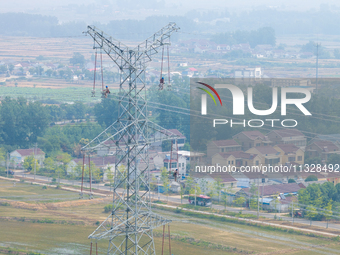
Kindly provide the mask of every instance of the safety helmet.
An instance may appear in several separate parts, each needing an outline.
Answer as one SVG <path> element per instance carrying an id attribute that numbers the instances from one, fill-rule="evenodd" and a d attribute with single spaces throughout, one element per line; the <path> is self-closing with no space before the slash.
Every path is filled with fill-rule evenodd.
<path id="1" fill-rule="evenodd" d="M 108 86 L 105 87 L 108 88 Z"/>

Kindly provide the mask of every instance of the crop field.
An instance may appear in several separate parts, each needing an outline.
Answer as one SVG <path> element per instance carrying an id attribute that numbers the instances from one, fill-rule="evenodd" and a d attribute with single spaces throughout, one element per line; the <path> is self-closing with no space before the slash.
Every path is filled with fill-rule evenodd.
<path id="1" fill-rule="evenodd" d="M 16 251 L 35 252 L 43 254 L 89 254 L 90 242 L 87 238 L 108 215 L 104 210 L 104 206 L 111 202 L 111 197 L 79 200 L 78 193 L 48 187 L 44 189 L 39 185 L 32 185 L 28 183 L 17 183 L 14 187 L 13 182 L 0 180 L 0 254 L 6 254 L 10 251 Z M 339 254 L 340 242 L 336 239 L 321 237 L 316 237 L 293 233 L 226 222 L 219 222 L 209 219 L 201 219 L 164 210 L 154 209 L 154 211 L 173 221 L 170 226 L 171 234 L 171 251 L 173 255 L 182 254 L 276 254 Z M 156 251 L 160 255 L 162 244 L 162 227 L 154 231 Z M 99 254 L 105 254 L 107 243 L 105 240 L 98 242 Z M 168 254 L 168 236 L 165 235 L 165 254 Z"/>

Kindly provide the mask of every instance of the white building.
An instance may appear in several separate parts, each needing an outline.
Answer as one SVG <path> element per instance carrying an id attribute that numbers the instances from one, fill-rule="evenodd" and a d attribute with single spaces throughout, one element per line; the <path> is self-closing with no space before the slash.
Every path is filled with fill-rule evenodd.
<path id="1" fill-rule="evenodd" d="M 178 153 L 178 155 L 175 150 L 172 154 L 172 157 L 170 161 L 170 156 L 171 152 L 161 152 L 157 153 L 157 155 L 153 157 L 153 162 L 155 166 L 156 169 L 162 169 L 160 168 L 165 167 L 170 171 L 174 172 L 177 168 L 178 170 L 178 174 L 181 175 L 186 175 L 186 167 L 187 161 L 186 157 Z"/>
<path id="2" fill-rule="evenodd" d="M 45 153 L 39 148 L 33 148 L 29 149 L 18 149 L 10 153 L 10 160 L 13 161 L 15 165 L 21 167 L 25 159 L 26 158 L 30 156 L 35 156 L 35 157 L 38 161 L 39 165 L 43 166 L 43 162 L 45 159 Z"/>

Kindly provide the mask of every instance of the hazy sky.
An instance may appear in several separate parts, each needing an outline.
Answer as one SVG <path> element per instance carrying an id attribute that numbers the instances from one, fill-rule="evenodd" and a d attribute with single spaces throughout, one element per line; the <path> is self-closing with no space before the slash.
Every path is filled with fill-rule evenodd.
<path id="1" fill-rule="evenodd" d="M 133 19 L 142 20 L 149 16 L 160 15 L 172 16 L 177 15 L 183 16 L 189 11 L 194 10 L 205 12 L 210 10 L 219 12 L 228 11 L 232 13 L 246 11 L 267 9 L 274 9 L 286 11 L 292 10 L 305 11 L 313 9 L 316 10 L 323 9 L 340 10 L 340 1 L 336 0 L 241 0 L 237 1 L 233 0 L 146 0 L 60 0 L 56 1 L 48 0 L 0 0 L 1 7 L 0 13 L 13 12 L 23 12 L 31 14 L 37 14 L 57 17 L 60 23 L 72 21 L 80 21 L 89 24 L 98 22 L 106 24 L 112 20 Z M 159 4 L 156 2 L 164 2 Z"/>
<path id="2" fill-rule="evenodd" d="M 304 11 L 313 8 L 319 8 L 321 4 L 324 4 L 340 6 L 340 2 L 337 0 L 256 0 L 258 1 L 250 0 L 238 0 L 240 1 L 229 0 L 165 0 L 166 6 L 173 6 L 175 5 L 184 7 L 186 11 L 191 9 L 202 8 L 206 9 L 225 8 L 230 8 L 231 12 L 234 9 L 240 10 L 244 9 L 261 8 L 266 8 L 270 7 L 274 8 L 291 9 Z M 109 3 L 114 4 L 120 0 L 57 0 L 59 1 L 51 0 L 0 0 L 1 6 L 0 12 L 16 12 L 18 11 L 23 12 L 42 9 L 51 9 L 61 6 L 66 6 L 70 4 L 86 5 L 92 3 L 100 4 L 104 5 Z M 137 2 L 143 3 L 143 0 Z M 166 14 L 166 9 L 164 11 Z"/>

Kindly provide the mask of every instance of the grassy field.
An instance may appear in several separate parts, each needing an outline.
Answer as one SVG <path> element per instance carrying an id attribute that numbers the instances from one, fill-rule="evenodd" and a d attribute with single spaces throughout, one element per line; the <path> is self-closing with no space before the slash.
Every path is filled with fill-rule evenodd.
<path id="1" fill-rule="evenodd" d="M 44 100 L 51 99 L 55 100 L 59 102 L 72 102 L 76 101 L 87 102 L 93 102 L 100 101 L 101 97 L 100 90 L 98 86 L 96 88 L 96 97 L 91 97 L 91 93 L 93 86 L 89 81 L 82 81 L 79 83 L 74 83 L 59 79 L 55 79 L 41 78 L 39 79 L 35 79 L 31 81 L 24 80 L 22 81 L 7 81 L 5 86 L 0 86 L 1 96 L 4 97 L 8 96 L 13 98 L 22 97 L 37 100 Z M 116 85 L 112 84 L 108 84 L 112 94 L 119 90 L 114 88 Z"/>
<path id="2" fill-rule="evenodd" d="M 108 215 L 104 211 L 104 206 L 111 202 L 111 198 L 99 198 L 91 200 L 79 200 L 77 193 L 51 188 L 43 189 L 39 186 L 23 183 L 17 183 L 15 187 L 12 182 L 0 180 L 0 242 L 0 254 L 7 254 L 8 248 L 36 252 L 44 254 L 89 254 L 90 242 L 87 238 Z M 172 220 L 171 229 L 171 244 L 172 254 L 264 254 L 340 254 L 340 242 L 334 239 L 315 237 L 284 232 L 227 222 L 219 222 L 209 219 L 201 219 L 155 208 L 156 212 Z M 161 254 L 162 228 L 154 230 L 156 253 Z M 105 254 L 107 242 L 102 241 L 98 243 L 99 254 Z M 165 240 L 165 254 L 168 254 L 168 236 Z M 52 196 L 61 200 L 67 200 L 61 202 L 50 200 Z M 28 198 L 33 199 L 38 197 L 38 201 L 30 200 L 24 202 Z"/>

